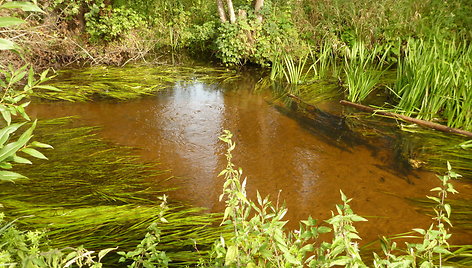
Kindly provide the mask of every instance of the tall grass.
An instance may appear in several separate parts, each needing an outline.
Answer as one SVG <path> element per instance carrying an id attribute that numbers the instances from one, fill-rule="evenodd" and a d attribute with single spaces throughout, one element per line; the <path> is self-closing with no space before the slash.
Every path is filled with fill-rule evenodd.
<path id="1" fill-rule="evenodd" d="M 292 56 L 288 54 L 286 54 L 283 59 L 284 67 L 282 70 L 286 80 L 288 84 L 301 84 L 305 82 L 307 77 L 308 71 L 305 70 L 308 57 L 308 55 L 304 55 L 304 56 L 297 60 Z"/>
<path id="2" fill-rule="evenodd" d="M 418 118 L 428 120 L 435 118 L 442 118 L 446 121 L 448 126 L 462 128 L 468 130 L 472 130 L 472 93 L 470 89 L 472 85 L 472 45 L 455 41 L 439 40 L 434 38 L 430 40 L 419 40 L 409 39 L 405 51 L 405 57 L 399 61 L 397 72 L 397 79 L 393 91 L 398 99 L 397 110 L 407 115 L 414 115 Z"/>
<path id="3" fill-rule="evenodd" d="M 318 52 L 314 52 L 310 49 L 310 55 L 313 63 L 310 67 L 313 71 L 316 79 L 325 79 L 333 77 L 337 77 L 338 73 L 338 65 L 336 59 L 336 53 L 332 45 L 329 40 L 325 39 L 320 47 Z"/>
<path id="4" fill-rule="evenodd" d="M 347 98 L 353 102 L 361 102 L 371 93 L 379 82 L 382 75 L 385 71 L 384 63 L 385 59 L 388 54 L 388 49 L 385 50 L 378 60 L 379 47 L 375 46 L 373 50 L 368 50 L 363 42 L 355 42 L 352 48 L 347 48 L 344 58 L 344 68 L 345 80 L 348 93 Z"/>

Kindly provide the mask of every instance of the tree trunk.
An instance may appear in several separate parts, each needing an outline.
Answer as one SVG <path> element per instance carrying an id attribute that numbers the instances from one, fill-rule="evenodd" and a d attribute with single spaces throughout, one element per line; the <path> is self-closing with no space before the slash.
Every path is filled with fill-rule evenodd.
<path id="1" fill-rule="evenodd" d="M 227 20 L 224 8 L 223 0 L 219 0 L 215 1 L 217 2 L 217 8 L 220 19 L 221 22 L 223 23 L 227 22 Z"/>
<path id="2" fill-rule="evenodd" d="M 236 18 L 234 9 L 233 5 L 232 0 L 227 0 L 226 3 L 227 1 L 227 5 L 230 21 L 231 23 L 235 23 L 236 22 Z"/>
<path id="3" fill-rule="evenodd" d="M 263 18 L 262 14 L 260 14 L 260 10 L 263 6 L 264 2 L 264 0 L 255 0 L 254 9 L 255 7 L 256 18 L 258 22 L 262 22 Z"/>

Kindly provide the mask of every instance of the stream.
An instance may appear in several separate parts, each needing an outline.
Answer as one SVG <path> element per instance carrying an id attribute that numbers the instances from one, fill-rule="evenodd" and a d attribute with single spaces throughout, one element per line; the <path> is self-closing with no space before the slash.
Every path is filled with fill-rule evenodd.
<path id="1" fill-rule="evenodd" d="M 319 135 L 313 129 L 327 127 L 310 125 L 274 103 L 274 93 L 269 89 L 255 90 L 256 78 L 251 77 L 228 83 L 208 83 L 195 80 L 177 83 L 152 95 L 126 101 L 103 100 L 88 102 L 39 102 L 31 104 L 28 112 L 32 118 L 45 119 L 69 116 L 79 116 L 78 124 L 100 127 L 99 136 L 111 143 L 136 148 L 135 152 L 144 162 L 155 161 L 161 163 L 161 167 L 169 171 L 161 176 L 148 178 L 155 187 L 162 187 L 162 180 L 173 177 L 164 184 L 178 189 L 169 193 L 170 198 L 204 208 L 210 212 L 222 212 L 225 206 L 217 200 L 222 191 L 223 178 L 216 176 L 226 166 L 225 145 L 218 138 L 226 128 L 233 133 L 237 148 L 233 151 L 234 163 L 243 169 L 243 176 L 247 176 L 247 187 L 250 198 L 255 198 L 257 190 L 263 196 L 269 195 L 274 203 L 285 204 L 288 208 L 288 228 L 298 228 L 298 222 L 310 216 L 323 220 L 329 218 L 340 200 L 340 190 L 353 199 L 352 208 L 358 214 L 368 219 L 368 222 L 357 223 L 356 227 L 365 243 L 383 236 L 407 232 L 414 228 L 428 228 L 432 221 L 431 217 L 419 211 L 408 198 L 421 198 L 430 193 L 430 189 L 440 184 L 436 175 L 430 172 L 401 168 L 390 145 L 380 143 L 375 148 L 361 141 L 348 143 L 336 129 L 331 127 L 323 130 L 324 135 Z M 452 239 L 452 243 L 470 243 L 472 236 L 470 231 L 457 229 Z M 458 190 L 470 195 L 471 189 L 467 184 L 456 183 Z M 338 103 L 329 103 L 330 109 L 340 109 Z"/>

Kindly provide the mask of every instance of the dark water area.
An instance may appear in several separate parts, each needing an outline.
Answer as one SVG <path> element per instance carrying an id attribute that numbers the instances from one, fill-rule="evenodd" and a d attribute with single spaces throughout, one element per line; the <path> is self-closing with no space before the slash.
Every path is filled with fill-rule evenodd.
<path id="1" fill-rule="evenodd" d="M 355 225 L 366 243 L 382 236 L 407 232 L 414 228 L 428 228 L 432 221 L 431 217 L 420 212 L 407 198 L 421 198 L 430 193 L 430 189 L 440 184 L 434 173 L 417 170 L 400 169 L 392 149 L 380 142 L 375 148 L 362 142 L 346 142 L 353 139 L 347 134 L 334 132 L 336 128 L 312 125 L 271 104 L 274 98 L 269 90 L 254 92 L 254 82 L 250 79 L 224 86 L 207 84 L 196 81 L 177 84 L 152 96 L 124 102 L 100 101 L 81 103 L 55 102 L 30 104 L 29 113 L 31 117 L 43 119 L 70 116 L 80 116 L 80 124 L 102 127 L 98 134 L 108 141 L 121 145 L 134 147 L 144 161 L 159 161 L 169 172 L 166 176 L 174 177 L 165 183 L 179 188 L 170 194 L 170 198 L 183 201 L 206 208 L 211 212 L 222 212 L 223 204 L 218 201 L 223 182 L 217 175 L 226 166 L 225 145 L 218 138 L 225 129 L 233 131 L 236 148 L 233 152 L 234 163 L 243 169 L 243 175 L 248 177 L 247 185 L 250 196 L 254 197 L 257 189 L 263 196 L 270 195 L 273 202 L 285 203 L 288 209 L 289 228 L 298 228 L 298 221 L 309 217 L 327 219 L 340 201 L 340 190 L 353 199 L 352 208 L 358 214 L 370 220 Z M 472 233 L 455 229 L 452 242 L 468 243 L 472 241 Z M 468 185 L 456 184 L 459 192 L 471 193 Z M 163 178 L 149 178 L 155 181 L 156 187 L 162 187 Z M 327 104 L 333 110 L 340 109 L 337 103 Z"/>

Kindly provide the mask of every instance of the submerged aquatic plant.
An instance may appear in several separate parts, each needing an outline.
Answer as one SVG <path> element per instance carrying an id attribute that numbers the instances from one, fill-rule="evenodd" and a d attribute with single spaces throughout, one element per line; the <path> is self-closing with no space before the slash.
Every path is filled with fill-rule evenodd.
<path id="1" fill-rule="evenodd" d="M 187 67 L 179 66 L 166 66 L 138 66 L 116 67 L 92 67 L 79 70 L 68 70 L 59 72 L 58 77 L 51 82 L 52 85 L 62 90 L 59 92 L 48 92 L 44 91 L 36 92 L 35 96 L 42 99 L 53 100 L 78 101 L 89 101 L 95 98 L 100 98 L 120 100 L 127 100 L 155 93 L 161 90 L 170 88 L 177 82 L 198 80 L 209 83 L 225 83 L 239 78 L 239 74 L 234 71 L 221 68 L 217 68 L 200 66 Z"/>
<path id="2" fill-rule="evenodd" d="M 119 246 L 121 250 L 131 250 L 145 233 L 148 226 L 153 222 L 160 222 L 159 227 L 166 235 L 162 237 L 159 249 L 168 252 L 168 256 L 177 264 L 183 265 L 193 263 L 205 255 L 213 241 L 221 232 L 210 226 L 215 222 L 214 214 L 201 214 L 201 209 L 193 208 L 176 203 L 171 203 L 164 213 L 156 198 L 170 189 L 156 183 L 169 176 L 155 163 L 143 163 L 130 153 L 132 148 L 126 148 L 107 143 L 98 138 L 94 133 L 98 129 L 93 127 L 72 127 L 73 118 L 66 118 L 39 122 L 35 135 L 53 145 L 56 149 L 47 152 L 49 159 L 28 167 L 18 166 L 16 170 L 31 179 L 19 181 L 14 185 L 8 184 L 2 185 L 1 201 L 9 218 L 19 218 L 18 225 L 30 228 L 46 229 L 52 246 L 59 248 L 84 245 L 88 249 L 94 250 Z M 167 223 L 159 221 L 163 216 Z"/>

